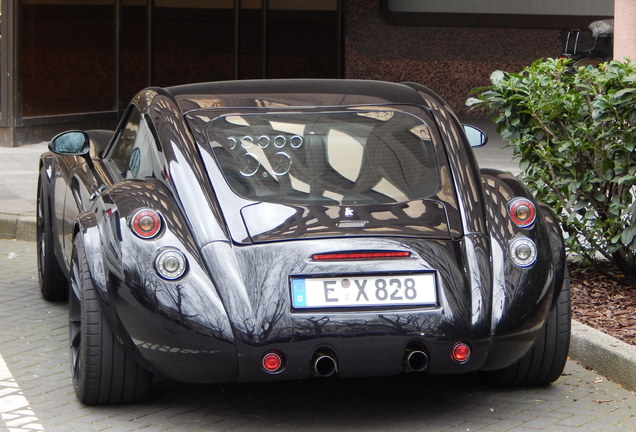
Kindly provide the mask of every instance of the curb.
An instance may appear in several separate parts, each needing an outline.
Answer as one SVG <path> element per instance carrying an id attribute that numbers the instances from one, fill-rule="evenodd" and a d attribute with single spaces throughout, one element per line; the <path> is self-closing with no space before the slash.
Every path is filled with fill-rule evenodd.
<path id="1" fill-rule="evenodd" d="M 630 345 L 604 333 L 572 319 L 572 334 L 569 352 L 570 357 L 579 363 L 592 369 L 628 390 L 636 391 L 636 346 Z"/>
<path id="2" fill-rule="evenodd" d="M 572 331 L 569 352 L 570 358 L 584 366 L 592 369 L 628 390 L 636 391 L 636 347 L 628 344 L 577 321 L 572 319 Z M 24 216 L 5 214 L 0 213 L 0 238 L 34 242 L 36 238 L 36 218 L 32 216 Z"/>
<path id="3" fill-rule="evenodd" d="M 34 242 L 36 239 L 36 217 L 32 216 L 25 216 L 6 214 L 0 213 L 0 239 L 11 239 Z"/>

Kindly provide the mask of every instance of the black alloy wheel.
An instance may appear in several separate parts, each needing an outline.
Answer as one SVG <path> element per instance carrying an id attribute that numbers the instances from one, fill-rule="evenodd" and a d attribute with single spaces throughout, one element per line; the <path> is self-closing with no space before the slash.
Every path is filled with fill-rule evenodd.
<path id="1" fill-rule="evenodd" d="M 144 401 L 148 396 L 152 382 L 152 375 L 136 363 L 112 331 L 104 316 L 98 294 L 92 282 L 80 233 L 74 241 L 71 269 L 69 312 L 69 331 L 70 359 L 75 393 L 79 401 L 88 405 L 130 403 Z"/>
<path id="2" fill-rule="evenodd" d="M 43 173 L 40 173 L 37 189 L 36 241 L 39 285 L 42 297 L 49 301 L 61 301 L 66 300 L 68 293 L 68 282 L 63 272 L 58 263 L 54 250 L 52 223 L 52 219 L 50 215 L 49 201 L 46 192 L 42 179 Z"/>

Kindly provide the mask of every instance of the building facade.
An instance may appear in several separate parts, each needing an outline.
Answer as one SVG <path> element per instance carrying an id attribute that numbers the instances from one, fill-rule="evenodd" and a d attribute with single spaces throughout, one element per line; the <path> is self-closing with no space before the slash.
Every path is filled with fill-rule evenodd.
<path id="1" fill-rule="evenodd" d="M 0 147 L 47 140 L 58 131 L 73 128 L 113 128 L 123 108 L 137 91 L 147 86 L 170 86 L 189 82 L 263 78 L 350 78 L 421 82 L 439 93 L 461 114 L 467 114 L 463 103 L 472 88 L 487 84 L 490 73 L 496 69 L 519 70 L 538 58 L 559 56 L 563 50 L 564 32 L 573 27 L 585 27 L 589 22 L 613 15 L 613 0 L 576 0 L 576 10 L 568 10 L 569 0 L 483 0 L 479 2 L 448 2 L 437 0 L 0 0 L 0 100 Z"/>

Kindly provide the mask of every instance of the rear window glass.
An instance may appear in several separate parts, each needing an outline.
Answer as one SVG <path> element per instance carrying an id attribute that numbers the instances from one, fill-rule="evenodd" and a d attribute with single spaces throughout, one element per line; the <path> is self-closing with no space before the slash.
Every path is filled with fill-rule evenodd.
<path id="1" fill-rule="evenodd" d="M 436 193 L 440 186 L 439 172 L 429 126 L 420 118 L 402 111 L 348 110 L 327 112 L 266 112 L 222 115 L 210 121 L 206 128 L 206 134 L 223 175 L 234 192 L 246 199 L 278 203 L 300 203 L 311 205 L 394 203 L 426 198 Z"/>

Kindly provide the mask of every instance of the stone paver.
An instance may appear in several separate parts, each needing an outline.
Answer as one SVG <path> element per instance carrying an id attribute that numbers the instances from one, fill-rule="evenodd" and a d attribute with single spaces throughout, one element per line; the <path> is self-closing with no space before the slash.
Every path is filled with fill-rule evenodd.
<path id="1" fill-rule="evenodd" d="M 432 377 L 414 375 L 377 379 L 337 380 L 314 380 L 269 384 L 185 385 L 163 382 L 158 383 L 152 400 L 141 405 L 89 407 L 79 404 L 74 396 L 69 372 L 67 346 L 66 305 L 43 301 L 38 293 L 34 244 L 0 239 L 0 408 L 0 432 L 48 431 L 109 431 L 185 431 L 358 431 L 631 431 L 636 430 L 636 395 L 573 362 L 568 362 L 565 374 L 553 385 L 545 388 L 507 389 L 491 388 L 476 376 Z"/>

